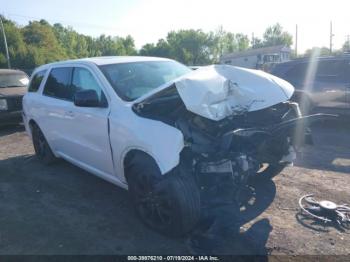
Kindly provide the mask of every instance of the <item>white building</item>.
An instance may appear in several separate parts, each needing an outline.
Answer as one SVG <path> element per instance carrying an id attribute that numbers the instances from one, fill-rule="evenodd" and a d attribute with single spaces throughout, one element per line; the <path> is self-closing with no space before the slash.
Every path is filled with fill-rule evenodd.
<path id="1" fill-rule="evenodd" d="M 221 57 L 220 62 L 222 64 L 227 64 L 242 67 L 254 69 L 262 69 L 267 70 L 274 64 L 289 61 L 290 57 L 291 50 L 289 47 L 282 45 L 278 46 L 266 47 L 263 48 L 251 49 L 245 51 L 226 54 Z"/>

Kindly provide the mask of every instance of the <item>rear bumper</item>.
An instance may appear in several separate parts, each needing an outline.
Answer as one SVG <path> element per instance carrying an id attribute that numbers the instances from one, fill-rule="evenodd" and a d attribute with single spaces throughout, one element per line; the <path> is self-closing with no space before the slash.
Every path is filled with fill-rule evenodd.
<path id="1" fill-rule="evenodd" d="M 0 112 L 0 126 L 15 124 L 22 122 L 22 111 L 3 111 L 5 112 Z"/>

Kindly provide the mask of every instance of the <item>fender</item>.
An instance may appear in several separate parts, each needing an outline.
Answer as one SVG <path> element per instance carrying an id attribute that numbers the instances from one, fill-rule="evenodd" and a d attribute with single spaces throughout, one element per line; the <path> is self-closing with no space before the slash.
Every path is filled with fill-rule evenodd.
<path id="1" fill-rule="evenodd" d="M 109 121 L 110 123 L 110 142 L 115 165 L 114 172 L 123 182 L 127 182 L 124 173 L 124 160 L 128 152 L 132 150 L 139 150 L 148 154 L 154 159 L 163 175 L 165 174 L 178 165 L 180 161 L 180 154 L 184 146 L 184 138 L 182 133 L 179 129 L 159 121 L 140 117 L 133 112 L 130 108 L 125 109 L 119 106 L 117 110 L 111 110 Z"/>

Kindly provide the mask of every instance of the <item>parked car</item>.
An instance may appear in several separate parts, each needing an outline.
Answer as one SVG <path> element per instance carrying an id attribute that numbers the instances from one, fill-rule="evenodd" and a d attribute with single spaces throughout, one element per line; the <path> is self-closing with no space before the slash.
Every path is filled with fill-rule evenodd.
<path id="1" fill-rule="evenodd" d="M 41 66 L 34 71 L 29 87 L 29 92 L 25 95 L 23 117 L 26 129 L 33 141 L 35 152 L 39 159 L 47 164 L 53 163 L 58 156 L 112 183 L 129 190 L 138 214 L 146 224 L 163 233 L 171 235 L 181 235 L 191 230 L 198 221 L 202 200 L 214 192 L 210 187 L 228 186 L 234 194 L 251 179 L 270 179 L 281 171 L 285 166 L 293 161 L 296 129 L 297 124 L 320 119 L 320 115 L 304 117 L 300 115 L 297 104 L 288 101 L 295 89 L 288 82 L 263 72 L 224 65 L 207 66 L 194 71 L 174 60 L 145 57 L 103 57 L 60 62 Z M 309 136 L 307 130 L 298 128 L 300 136 Z M 239 213 L 238 203 L 235 210 Z M 235 196 L 232 201 L 238 201 Z"/>
<path id="2" fill-rule="evenodd" d="M 350 55 L 341 55 L 343 56 L 331 57 L 323 57 L 298 59 L 288 62 L 276 65 L 271 73 L 286 80 L 293 84 L 296 89 L 293 99 L 294 100 L 299 102 L 300 106 L 305 112 L 312 111 L 329 113 L 346 114 L 350 114 Z"/>
<path id="3" fill-rule="evenodd" d="M 4 69 L 0 69 L 0 126 L 19 123 L 22 119 L 22 96 L 26 93 L 27 87 L 29 81 L 28 77 L 24 72 L 17 70 Z"/>

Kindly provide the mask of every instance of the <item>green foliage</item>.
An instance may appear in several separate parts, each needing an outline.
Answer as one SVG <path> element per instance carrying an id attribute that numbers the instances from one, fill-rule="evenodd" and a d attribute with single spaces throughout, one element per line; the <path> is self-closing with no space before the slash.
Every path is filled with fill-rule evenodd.
<path id="1" fill-rule="evenodd" d="M 304 56 L 308 57 L 309 56 L 321 56 L 330 55 L 330 51 L 329 48 L 325 47 L 314 47 L 305 51 Z"/>
<path id="2" fill-rule="evenodd" d="M 343 44 L 342 51 L 345 52 L 350 52 L 350 40 L 348 40 Z"/>
<path id="3" fill-rule="evenodd" d="M 232 32 L 227 32 L 223 30 L 222 26 L 221 26 L 213 33 L 211 33 L 213 36 L 214 45 L 212 47 L 212 52 L 213 60 L 214 62 L 218 62 L 220 58 L 223 54 L 235 52 L 243 51 L 249 48 L 249 41 L 248 36 L 240 33 L 236 34 L 230 33 Z"/>
<path id="4" fill-rule="evenodd" d="M 137 52 L 132 36 L 120 37 L 116 37 L 101 35 L 95 38 L 78 33 L 70 27 L 65 27 L 59 23 L 51 25 L 46 20 L 34 21 L 23 27 L 20 27 L 13 22 L 3 17 L 2 17 L 9 47 L 9 52 L 12 66 L 16 68 L 33 68 L 42 64 L 67 59 L 101 56 L 132 55 L 140 55 L 172 58 L 188 65 L 204 65 L 213 63 L 217 63 L 222 55 L 227 53 L 243 51 L 249 48 L 256 48 L 274 45 L 284 45 L 291 46 L 292 42 L 292 36 L 288 33 L 284 31 L 280 24 L 276 24 L 267 28 L 262 39 L 255 38 L 250 42 L 248 36 L 241 33 L 234 34 L 226 31 L 220 26 L 216 31 L 207 33 L 200 30 L 184 30 L 172 31 L 168 33 L 165 39 L 159 39 L 157 43 L 147 43 Z M 0 67 L 6 67 L 7 63 L 5 53 L 2 34 L 0 34 Z"/>
<path id="5" fill-rule="evenodd" d="M 75 31 L 70 27 L 65 27 L 58 23 L 53 25 L 44 20 L 30 22 L 27 26 L 21 28 L 13 22 L 2 17 L 6 34 L 9 49 L 9 53 L 12 67 L 17 68 L 33 68 L 43 64 L 66 59 L 70 59 L 108 55 L 137 55 L 133 38 L 130 36 L 124 37 L 114 37 L 102 35 L 100 37 L 94 38 L 80 34 Z M 7 67 L 4 43 L 2 34 L 0 34 L 0 67 Z"/>
<path id="6" fill-rule="evenodd" d="M 156 45 L 150 43 L 145 45 L 140 49 L 139 55 L 154 56 L 172 58 L 178 61 L 188 65 L 198 65 L 211 63 L 211 51 L 215 43 L 213 38 L 211 35 L 206 33 L 201 30 L 195 30 L 192 29 L 188 30 L 170 31 L 165 39 L 160 39 Z"/>
<path id="7" fill-rule="evenodd" d="M 150 56 L 172 58 L 171 50 L 170 46 L 166 40 L 162 39 L 160 39 L 155 46 L 153 43 L 146 44 L 140 49 L 139 54 L 143 56 Z"/>
<path id="8" fill-rule="evenodd" d="M 264 46 L 269 46 L 282 45 L 291 46 L 293 42 L 292 37 L 288 32 L 284 31 L 283 30 L 282 26 L 278 23 L 274 25 L 267 28 L 263 36 L 264 41 L 263 39 Z"/>
<path id="9" fill-rule="evenodd" d="M 286 31 L 283 31 L 283 27 L 278 23 L 276 24 L 268 27 L 265 31 L 263 35 L 263 39 L 255 38 L 251 40 L 252 48 L 258 48 L 272 46 L 280 45 L 284 45 L 290 47 L 293 43 L 293 36 Z"/>

